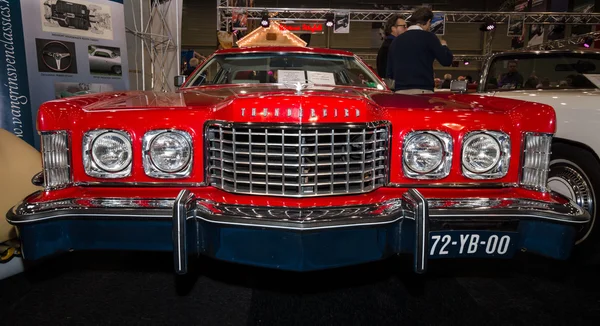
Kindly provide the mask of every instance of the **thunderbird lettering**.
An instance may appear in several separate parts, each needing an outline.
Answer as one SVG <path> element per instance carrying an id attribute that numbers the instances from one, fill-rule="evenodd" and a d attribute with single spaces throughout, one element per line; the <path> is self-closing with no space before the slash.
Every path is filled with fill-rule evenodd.
<path id="1" fill-rule="evenodd" d="M 251 112 L 250 116 L 253 117 L 259 116 L 266 117 L 270 116 L 279 117 L 303 117 L 305 113 L 304 109 L 283 109 L 276 108 L 272 109 L 264 108 L 263 109 L 251 108 L 250 111 Z M 330 113 L 334 117 L 350 117 L 352 111 L 353 117 L 360 117 L 360 109 L 336 109 L 330 109 Z M 317 109 L 312 109 L 308 110 L 310 118 L 314 118 L 319 115 L 323 117 L 327 117 L 328 113 L 328 109 L 323 108 L 319 110 Z M 241 116 L 245 117 L 248 111 L 246 108 L 241 108 Z"/>

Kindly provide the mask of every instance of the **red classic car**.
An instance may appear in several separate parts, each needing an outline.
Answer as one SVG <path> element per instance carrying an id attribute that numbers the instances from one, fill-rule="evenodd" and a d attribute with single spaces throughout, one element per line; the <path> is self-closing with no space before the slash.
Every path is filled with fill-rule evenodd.
<path id="1" fill-rule="evenodd" d="M 361 60 L 349 52 L 294 47 L 217 50 L 175 93 L 133 91 L 86 95 L 47 102 L 39 109 L 38 126 L 42 141 L 43 171 L 34 181 L 45 186 L 45 191 L 34 193 L 10 211 L 6 218 L 19 230 L 24 258 L 34 259 L 69 250 L 113 249 L 121 250 L 173 251 L 176 273 L 186 273 L 188 256 L 205 255 L 232 262 L 299 271 L 329 268 L 377 260 L 397 254 L 414 254 L 414 271 L 424 273 L 429 259 L 465 257 L 509 258 L 520 250 L 565 260 L 572 250 L 578 226 L 590 222 L 589 214 L 565 197 L 548 191 L 546 186 L 551 140 L 556 127 L 555 112 L 550 106 L 517 100 L 461 94 L 401 95 L 392 93 Z"/>

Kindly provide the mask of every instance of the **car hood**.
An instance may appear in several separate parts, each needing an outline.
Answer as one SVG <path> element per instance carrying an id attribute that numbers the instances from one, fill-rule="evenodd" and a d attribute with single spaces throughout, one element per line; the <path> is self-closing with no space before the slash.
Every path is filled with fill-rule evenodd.
<path id="1" fill-rule="evenodd" d="M 379 92 L 359 88 L 345 87 L 312 86 L 299 92 L 289 86 L 268 85 L 262 86 L 234 86 L 228 85 L 227 87 L 221 86 L 208 86 L 183 89 L 175 93 L 161 92 L 145 92 L 141 91 L 108 93 L 100 98 L 96 97 L 88 104 L 83 103 L 82 110 L 88 111 L 126 109 L 179 108 L 197 108 L 218 106 L 239 99 L 261 99 L 285 96 L 307 97 L 316 96 L 324 96 L 351 99 L 368 99 L 371 94 Z"/>
<path id="2" fill-rule="evenodd" d="M 177 108 L 208 108 L 221 107 L 236 101 L 249 102 L 256 107 L 263 106 L 269 102 L 277 101 L 282 97 L 297 98 L 325 98 L 343 100 L 365 101 L 378 106 L 399 109 L 478 109 L 482 107 L 481 103 L 475 101 L 479 96 L 457 96 L 453 94 L 417 95 L 402 95 L 380 90 L 354 87 L 314 86 L 298 91 L 289 86 L 271 85 L 258 85 L 254 86 L 242 85 L 226 86 L 208 86 L 183 89 L 174 93 L 165 92 L 139 91 L 107 93 L 77 100 L 84 111 L 152 109 Z"/>

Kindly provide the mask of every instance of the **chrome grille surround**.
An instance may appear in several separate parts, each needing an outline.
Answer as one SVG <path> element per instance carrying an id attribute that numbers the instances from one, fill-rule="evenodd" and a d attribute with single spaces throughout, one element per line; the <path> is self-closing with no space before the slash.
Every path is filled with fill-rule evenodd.
<path id="1" fill-rule="evenodd" d="M 308 197 L 365 193 L 387 184 L 389 172 L 388 164 L 390 128 L 389 122 L 376 122 L 356 124 L 316 124 L 306 125 L 230 123 L 213 121 L 205 124 L 205 151 L 206 183 L 229 192 L 244 194 L 266 195 L 292 197 Z"/>

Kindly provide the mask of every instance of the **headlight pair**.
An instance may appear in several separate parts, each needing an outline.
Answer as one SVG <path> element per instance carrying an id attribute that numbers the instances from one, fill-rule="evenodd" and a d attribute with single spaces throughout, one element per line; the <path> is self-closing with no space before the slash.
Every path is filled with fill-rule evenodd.
<path id="1" fill-rule="evenodd" d="M 407 135 L 403 145 L 403 170 L 405 175 L 414 179 L 440 179 L 449 175 L 452 161 L 453 147 L 452 137 L 445 132 L 433 131 L 416 131 Z M 509 136 L 501 132 L 489 131 L 477 131 L 466 134 L 464 139 L 461 158 L 463 175 L 472 179 L 491 179 L 503 177 L 507 174 L 510 155 L 510 141 Z"/>
<path id="2" fill-rule="evenodd" d="M 92 177 L 105 178 L 121 178 L 131 175 L 133 152 L 131 138 L 127 132 L 115 130 L 94 130 L 85 134 L 83 141 L 83 160 L 86 173 Z M 190 135 L 186 132 L 175 130 L 154 130 L 145 134 L 143 138 L 143 158 L 144 170 L 148 176 L 159 178 L 179 178 L 189 176 L 192 164 L 192 143 Z"/>

